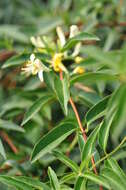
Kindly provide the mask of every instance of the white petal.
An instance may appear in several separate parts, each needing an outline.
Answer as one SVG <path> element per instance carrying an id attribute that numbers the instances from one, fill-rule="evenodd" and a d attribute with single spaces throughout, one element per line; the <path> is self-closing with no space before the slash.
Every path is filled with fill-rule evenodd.
<path id="1" fill-rule="evenodd" d="M 32 63 L 35 59 L 35 56 L 36 55 L 32 54 L 30 56 L 30 60 Z"/>
<path id="2" fill-rule="evenodd" d="M 70 33 L 69 38 L 71 38 L 78 34 L 79 32 L 78 26 L 76 25 L 72 25 L 70 28 Z"/>
<path id="3" fill-rule="evenodd" d="M 45 46 L 40 37 L 39 35 L 37 38 L 37 47 L 42 48 L 46 47 Z"/>
<path id="4" fill-rule="evenodd" d="M 38 76 L 41 82 L 43 82 L 43 70 L 41 70 L 38 72 Z"/>
<path id="5" fill-rule="evenodd" d="M 72 55 L 74 57 L 78 55 L 80 53 L 81 43 L 78 43 L 75 47 L 73 52 Z"/>
<path id="6" fill-rule="evenodd" d="M 33 35 L 30 39 L 32 44 L 35 46 L 36 46 L 36 39 Z"/>
<path id="7" fill-rule="evenodd" d="M 61 27 L 58 26 L 56 29 L 57 34 L 59 38 L 61 45 L 62 48 L 66 42 L 65 36 L 63 32 Z"/>
<path id="8" fill-rule="evenodd" d="M 40 70 L 42 69 L 41 61 L 39 59 L 35 59 L 34 63 L 35 63 L 39 71 Z"/>

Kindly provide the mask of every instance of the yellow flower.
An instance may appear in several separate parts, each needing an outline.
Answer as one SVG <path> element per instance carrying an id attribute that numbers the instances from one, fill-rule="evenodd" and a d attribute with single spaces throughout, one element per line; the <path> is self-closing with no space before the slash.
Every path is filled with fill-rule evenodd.
<path id="1" fill-rule="evenodd" d="M 60 53 L 56 53 L 53 57 L 52 61 L 54 70 L 57 72 L 59 72 L 61 70 L 62 60 L 62 54 Z"/>
<path id="2" fill-rule="evenodd" d="M 79 66 L 75 68 L 73 72 L 75 74 L 82 74 L 86 71 L 85 70 L 83 67 L 79 67 Z"/>
<path id="3" fill-rule="evenodd" d="M 75 58 L 75 63 L 79 64 L 83 59 L 82 57 L 78 56 Z"/>

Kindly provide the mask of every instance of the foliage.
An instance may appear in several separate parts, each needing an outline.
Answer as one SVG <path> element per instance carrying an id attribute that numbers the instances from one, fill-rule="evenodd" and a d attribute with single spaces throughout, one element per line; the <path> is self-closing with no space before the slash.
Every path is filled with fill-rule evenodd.
<path id="1" fill-rule="evenodd" d="M 24 0 L 20 1 L 1 0 L 0 5 L 0 113 L 0 189 L 3 190 L 41 190 L 103 190 L 107 189 L 112 190 L 126 190 L 126 184 L 126 121 L 126 45 L 125 41 L 126 35 L 126 15 L 125 10 L 126 6 L 126 2 L 122 0 L 104 0 L 100 1 L 96 0 L 50 0 L 34 0 L 28 1 Z"/>

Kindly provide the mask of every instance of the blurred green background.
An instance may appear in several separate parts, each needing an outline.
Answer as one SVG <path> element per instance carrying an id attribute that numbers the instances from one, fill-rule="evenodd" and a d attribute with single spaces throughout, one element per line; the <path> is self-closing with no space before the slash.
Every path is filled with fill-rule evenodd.
<path id="1" fill-rule="evenodd" d="M 48 155 L 32 165 L 29 160 L 29 156 L 36 141 L 44 134 L 48 131 L 63 118 L 63 114 L 58 103 L 54 103 L 52 106 L 48 105 L 43 108 L 35 117 L 24 126 L 25 132 L 24 134 L 22 129 L 16 129 L 20 125 L 22 121 L 24 113 L 27 109 L 41 94 L 46 92 L 45 86 L 40 84 L 40 82 L 37 77 L 31 77 L 27 78 L 20 74 L 20 64 L 29 58 L 29 54 L 33 51 L 33 47 L 30 42 L 30 37 L 47 35 L 55 40 L 56 36 L 55 28 L 60 25 L 62 26 L 67 37 L 68 35 L 69 26 L 76 23 L 82 31 L 94 33 L 96 35 L 100 38 L 100 42 L 97 43 L 92 41 L 88 42 L 85 42 L 84 47 L 92 45 L 100 47 L 102 51 L 107 52 L 111 50 L 117 50 L 119 51 L 125 47 L 126 37 L 126 0 L 44 0 L 0 0 L 0 81 L 0 126 L 1 130 L 0 135 L 2 145 L 5 149 L 7 159 L 5 161 L 1 155 L 0 163 L 1 165 L 0 171 L 2 174 L 27 175 L 42 179 L 43 181 L 47 181 L 47 166 L 50 165 L 56 170 L 58 175 L 66 171 L 66 166 L 56 161 L 52 155 Z M 97 95 L 90 96 L 87 94 L 83 94 L 83 98 L 81 96 L 78 106 L 81 118 L 88 108 L 92 106 L 100 100 L 106 95 L 110 94 L 118 85 L 118 83 L 110 84 L 105 88 L 106 84 L 100 83 L 97 87 Z M 121 130 L 111 142 L 110 150 L 124 137 L 126 133 L 123 127 Z M 124 158 L 120 163 L 126 171 L 125 157 L 126 153 L 125 150 L 116 156 L 117 160 Z M 76 147 L 71 156 L 75 161 L 80 162 L 80 157 L 78 148 Z M 6 136 L 12 140 L 17 149 L 15 153 L 9 145 L 5 137 Z M 60 147 L 64 153 L 65 152 L 72 137 L 69 138 Z M 10 59 L 12 56 L 23 54 L 22 58 Z M 5 69 L 1 69 L 3 64 L 13 66 Z M 1 184 L 0 189 L 3 190 L 10 189 L 2 185 Z M 70 113 L 71 116 L 74 113 Z"/>

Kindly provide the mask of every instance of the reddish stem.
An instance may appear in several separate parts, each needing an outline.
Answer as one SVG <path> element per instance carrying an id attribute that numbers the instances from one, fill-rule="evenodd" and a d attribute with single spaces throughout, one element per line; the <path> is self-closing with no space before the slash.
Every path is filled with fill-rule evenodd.
<path id="1" fill-rule="evenodd" d="M 71 97 L 70 97 L 69 101 L 74 112 L 79 126 L 83 136 L 84 142 L 88 141 L 87 140 L 87 136 L 85 130 L 82 125 L 78 112 L 74 103 Z M 94 156 L 91 157 L 92 166 L 94 166 L 93 169 L 95 174 L 98 175 L 97 168 L 96 170 L 95 163 Z M 63 73 L 64 72 L 60 71 L 60 80 L 63 80 Z M 100 186 L 99 190 L 103 190 L 103 188 L 104 187 Z"/>
<path id="2" fill-rule="evenodd" d="M 18 149 L 17 149 L 8 135 L 3 131 L 2 131 L 0 135 L 2 136 L 2 137 L 10 147 L 12 151 L 16 154 L 18 153 Z"/>

